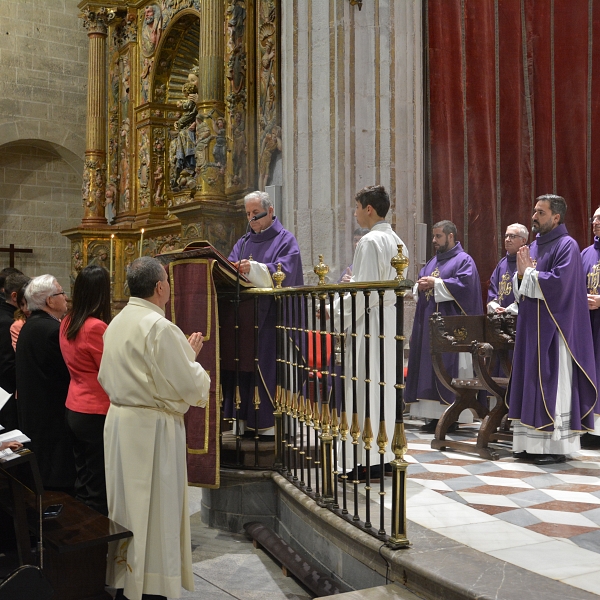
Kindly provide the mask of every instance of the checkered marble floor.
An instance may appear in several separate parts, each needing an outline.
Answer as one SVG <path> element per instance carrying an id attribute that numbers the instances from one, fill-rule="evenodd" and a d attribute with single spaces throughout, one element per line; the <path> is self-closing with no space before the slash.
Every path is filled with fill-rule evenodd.
<path id="1" fill-rule="evenodd" d="M 408 421 L 406 427 L 408 443 L 408 519 L 448 537 L 505 561 L 596 594 L 600 594 L 600 450 L 583 450 L 561 465 L 536 466 L 513 460 L 509 445 L 505 446 L 499 461 L 488 461 L 463 453 L 432 450 L 430 444 L 433 435 L 421 433 L 418 429 L 422 421 Z M 461 426 L 460 431 L 447 437 L 451 439 L 475 442 L 476 426 Z"/>

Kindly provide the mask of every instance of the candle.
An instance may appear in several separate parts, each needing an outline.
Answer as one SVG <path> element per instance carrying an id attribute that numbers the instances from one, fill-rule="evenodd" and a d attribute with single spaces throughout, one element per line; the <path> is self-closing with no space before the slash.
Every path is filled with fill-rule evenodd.
<path id="1" fill-rule="evenodd" d="M 141 232 L 140 243 L 139 256 L 141 259 L 142 255 L 143 245 L 144 234 L 144 230 L 142 227 Z"/>
<path id="2" fill-rule="evenodd" d="M 114 239 L 115 235 L 111 233 L 110 245 L 110 249 L 109 272 L 110 279 L 112 282 L 113 270 L 113 259 Z"/>

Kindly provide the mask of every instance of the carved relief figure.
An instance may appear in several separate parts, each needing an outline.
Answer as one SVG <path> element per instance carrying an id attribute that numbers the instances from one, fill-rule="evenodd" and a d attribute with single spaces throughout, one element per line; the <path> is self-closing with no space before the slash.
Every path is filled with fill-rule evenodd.
<path id="1" fill-rule="evenodd" d="M 121 89 L 121 114 L 123 117 L 127 117 L 129 111 L 130 89 L 130 66 L 128 57 L 124 57 L 120 59 L 121 81 L 122 82 Z"/>
<path id="2" fill-rule="evenodd" d="M 259 162 L 259 189 L 263 192 L 267 183 L 268 183 L 270 167 L 274 151 L 282 151 L 281 128 L 278 126 L 274 126 L 269 133 L 266 133 L 261 147 Z"/>
<path id="3" fill-rule="evenodd" d="M 226 143 L 227 145 L 225 122 L 224 118 L 218 117 L 213 123 L 214 136 L 215 142 L 213 149 L 213 154 L 214 162 L 219 166 L 222 173 L 224 173 L 226 164 L 227 152 Z"/>
<path id="4" fill-rule="evenodd" d="M 221 222 L 214 222 L 209 225 L 209 234 L 212 245 L 223 255 L 228 256 L 232 247 L 232 242 L 230 233 L 227 232 L 225 225 Z"/>
<path id="5" fill-rule="evenodd" d="M 245 27 L 246 9 L 236 0 L 233 5 L 230 5 L 227 10 L 228 44 L 228 52 L 230 55 L 228 62 L 228 70 L 227 77 L 231 82 L 233 94 L 237 94 L 243 87 L 246 70 L 246 57 L 243 46 L 243 39 Z"/>
<path id="6" fill-rule="evenodd" d="M 129 210 L 129 188 L 130 184 L 129 169 L 129 161 L 126 150 L 122 149 L 120 154 L 121 158 L 119 168 L 119 199 L 124 210 Z"/>
<path id="7" fill-rule="evenodd" d="M 233 119 L 233 166 L 232 183 L 236 186 L 245 182 L 245 172 L 247 149 L 247 143 L 244 120 L 241 111 L 235 111 Z"/>
<path id="8" fill-rule="evenodd" d="M 163 202 L 164 176 L 163 167 L 159 164 L 158 164 L 153 174 L 154 190 L 154 206 L 162 206 Z"/>
<path id="9" fill-rule="evenodd" d="M 143 20 L 144 22 L 142 29 L 142 40 L 141 44 L 142 52 L 145 57 L 149 57 L 153 55 L 160 40 L 162 32 L 162 13 L 160 7 L 156 4 L 151 4 L 145 7 Z"/>
<path id="10" fill-rule="evenodd" d="M 138 147 L 139 153 L 138 151 L 139 162 L 140 166 L 138 170 L 138 179 L 142 188 L 147 188 L 149 181 L 149 166 L 150 162 L 149 147 L 148 133 L 146 130 L 142 130 Z"/>
<path id="11" fill-rule="evenodd" d="M 92 251 L 88 250 L 88 266 L 100 266 L 106 268 L 108 271 L 109 263 L 109 251 L 107 247 L 103 245 L 95 246 Z"/>
<path id="12" fill-rule="evenodd" d="M 197 141 L 195 151 L 196 173 L 200 173 L 202 168 L 208 163 L 207 152 L 208 145 L 212 138 L 211 131 L 203 115 L 198 115 L 196 123 L 196 137 Z"/>
<path id="13" fill-rule="evenodd" d="M 273 72 L 275 57 L 275 39 L 274 41 L 275 26 L 271 23 L 264 23 L 260 29 L 260 35 L 261 45 L 264 49 L 262 52 L 261 62 L 260 101 L 261 116 L 266 126 L 271 122 L 273 115 L 276 97 L 276 80 Z"/>
<path id="14" fill-rule="evenodd" d="M 140 77 L 141 81 L 141 94 L 142 102 L 149 102 L 149 89 L 150 75 L 153 65 L 154 59 L 144 58 L 141 75 Z"/>

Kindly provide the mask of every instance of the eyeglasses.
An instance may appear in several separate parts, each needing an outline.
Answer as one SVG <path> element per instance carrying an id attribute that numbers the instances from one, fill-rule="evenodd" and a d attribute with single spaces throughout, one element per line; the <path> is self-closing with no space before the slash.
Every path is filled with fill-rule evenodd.
<path id="1" fill-rule="evenodd" d="M 50 297 L 53 297 L 62 295 L 66 297 L 66 292 L 62 291 L 54 294 L 51 294 Z"/>
<path id="2" fill-rule="evenodd" d="M 512 240 L 518 237 L 522 237 L 521 236 L 514 234 L 507 233 L 504 237 L 505 239 L 509 238 L 508 239 Z"/>
<path id="3" fill-rule="evenodd" d="M 600 222 L 600 216 L 594 216 L 594 217 L 590 219 L 590 223 L 593 224 L 597 222 Z"/>

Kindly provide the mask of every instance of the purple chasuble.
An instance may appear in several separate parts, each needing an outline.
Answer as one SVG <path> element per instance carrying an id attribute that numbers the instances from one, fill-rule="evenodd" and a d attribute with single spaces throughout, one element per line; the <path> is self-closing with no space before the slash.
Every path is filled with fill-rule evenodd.
<path id="1" fill-rule="evenodd" d="M 462 248 L 459 241 L 455 246 L 446 252 L 437 254 L 420 270 L 419 277 L 432 276 L 440 278 L 455 300 L 436 303 L 433 290 L 419 291 L 416 311 L 410 343 L 410 349 L 405 398 L 407 403 L 415 402 L 419 399 L 436 400 L 444 404 L 451 404 L 455 399 L 454 395 L 442 385 L 438 381 L 433 368 L 430 350 L 429 327 L 429 319 L 434 312 L 440 312 L 443 316 L 456 315 L 479 315 L 483 313 L 481 288 L 479 275 L 474 261 Z M 445 354 L 444 365 L 451 376 L 456 377 L 458 373 L 458 354 Z"/>
<path id="2" fill-rule="evenodd" d="M 595 383 L 596 376 L 594 358 L 590 350 L 593 346 L 584 273 L 579 248 L 575 240 L 568 235 L 565 225 L 561 224 L 545 235 L 538 234 L 530 247 L 531 258 L 535 261 L 539 285 L 545 298 L 537 299 L 524 296 L 520 298 L 512 373 L 507 394 L 509 418 L 519 420 L 525 425 L 549 433 L 553 432 L 559 369 L 559 338 L 561 334 L 573 361 L 573 370 L 570 429 L 574 431 L 594 430 L 593 410 L 597 397 Z"/>
<path id="3" fill-rule="evenodd" d="M 259 361 L 260 379 L 259 384 L 260 404 L 257 423 L 253 402 L 254 388 L 254 299 L 240 302 L 240 390 L 241 402 L 240 417 L 251 428 L 265 429 L 274 426 L 274 403 L 276 383 L 276 306 L 273 297 L 264 297 L 259 299 Z M 282 270 L 286 276 L 283 287 L 303 286 L 303 271 L 299 247 L 293 234 L 285 229 L 275 216 L 272 226 L 258 234 L 250 231 L 242 256 L 240 256 L 245 236 L 238 240 L 228 258 L 233 262 L 251 257 L 256 262 L 265 264 L 272 275 L 277 269 L 277 264 L 281 262 Z M 229 419 L 237 416 L 233 402 L 235 394 L 235 353 L 233 327 L 234 313 L 230 304 L 230 310 L 225 311 L 222 328 L 228 335 L 221 336 L 222 383 L 225 415 Z"/>
<path id="4" fill-rule="evenodd" d="M 514 296 L 512 288 L 512 281 L 514 273 L 516 270 L 516 254 L 511 255 L 507 253 L 500 261 L 496 267 L 490 279 L 487 302 L 495 301 L 502 307 L 506 308 L 514 302 Z"/>
<path id="5" fill-rule="evenodd" d="M 583 250 L 581 254 L 584 274 L 586 279 L 587 293 L 593 295 L 600 295 L 600 238 L 594 236 L 594 244 Z M 594 346 L 594 352 L 596 368 L 596 387 L 599 388 L 600 380 L 600 309 L 589 311 L 592 330 L 592 338 Z M 594 411 L 596 414 L 600 414 L 599 402 Z"/>

